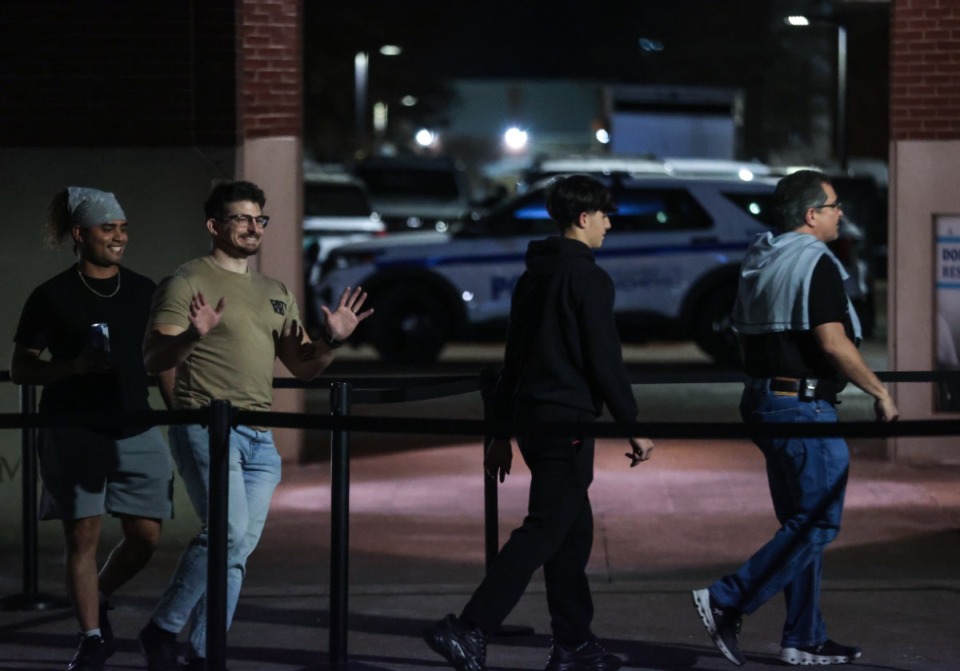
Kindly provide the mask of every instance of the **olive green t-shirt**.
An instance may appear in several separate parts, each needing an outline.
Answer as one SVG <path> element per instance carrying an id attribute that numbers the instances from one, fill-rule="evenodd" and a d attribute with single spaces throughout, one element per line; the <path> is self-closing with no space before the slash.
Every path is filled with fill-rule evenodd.
<path id="1" fill-rule="evenodd" d="M 174 391 L 176 407 L 186 409 L 205 407 L 213 400 L 227 400 L 240 409 L 269 411 L 272 403 L 272 384 L 276 351 L 274 338 L 289 320 L 300 320 L 295 298 L 282 283 L 252 270 L 242 273 L 231 272 L 215 264 L 211 257 L 205 256 L 185 263 L 159 285 L 153 299 L 149 328 L 163 324 L 189 328 L 189 308 L 192 297 L 199 292 L 214 309 L 222 297 L 226 301 L 219 324 L 197 343 L 191 354 L 177 367 Z"/>

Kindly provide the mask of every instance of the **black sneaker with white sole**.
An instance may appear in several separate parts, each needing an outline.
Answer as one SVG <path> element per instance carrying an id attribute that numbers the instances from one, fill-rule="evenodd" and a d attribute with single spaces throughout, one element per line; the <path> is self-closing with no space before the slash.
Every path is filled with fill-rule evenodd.
<path id="1" fill-rule="evenodd" d="M 791 665 L 832 665 L 847 664 L 859 658 L 862 654 L 860 648 L 852 646 L 844 646 L 829 639 L 819 645 L 811 646 L 785 647 L 781 649 L 780 658 L 784 663 Z"/>
<path id="2" fill-rule="evenodd" d="M 734 610 L 721 608 L 712 599 L 707 588 L 692 591 L 692 597 L 702 621 L 715 645 L 725 658 L 734 664 L 739 666 L 744 664 L 745 659 L 739 648 L 738 641 L 742 619 L 741 614 Z"/>

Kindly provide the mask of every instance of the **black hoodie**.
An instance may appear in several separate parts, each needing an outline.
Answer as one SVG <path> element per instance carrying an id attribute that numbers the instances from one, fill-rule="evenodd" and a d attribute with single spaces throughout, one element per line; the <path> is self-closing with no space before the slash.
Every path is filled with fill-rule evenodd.
<path id="1" fill-rule="evenodd" d="M 572 408 L 600 416 L 604 402 L 617 422 L 633 422 L 637 414 L 637 408 L 622 359 L 621 346 L 614 319 L 614 285 L 608 274 L 597 265 L 589 247 L 580 241 L 558 237 L 530 242 L 526 256 L 526 271 L 517 283 L 512 299 L 504 365 L 497 388 L 496 399 L 499 417 L 506 418 L 525 405 L 546 404 Z"/>

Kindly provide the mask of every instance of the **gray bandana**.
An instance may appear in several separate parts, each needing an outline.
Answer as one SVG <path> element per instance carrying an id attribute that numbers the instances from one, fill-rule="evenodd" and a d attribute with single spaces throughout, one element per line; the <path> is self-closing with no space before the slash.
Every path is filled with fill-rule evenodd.
<path id="1" fill-rule="evenodd" d="M 126 217 L 114 194 L 90 188 L 80 187 L 68 187 L 68 207 L 71 223 L 82 228 L 91 228 L 102 224 L 119 220 L 126 221 Z"/>

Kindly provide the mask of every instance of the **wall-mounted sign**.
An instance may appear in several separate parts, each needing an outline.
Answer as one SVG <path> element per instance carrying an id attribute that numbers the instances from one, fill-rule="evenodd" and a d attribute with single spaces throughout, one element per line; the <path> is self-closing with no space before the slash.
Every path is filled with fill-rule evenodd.
<path id="1" fill-rule="evenodd" d="M 960 359 L 957 354 L 960 350 L 960 215 L 942 215 L 935 218 L 936 233 L 935 266 L 936 308 L 937 312 L 936 327 L 935 370 L 960 370 Z M 960 384 L 952 382 L 940 382 L 936 410 L 955 412 L 960 411 Z"/>

